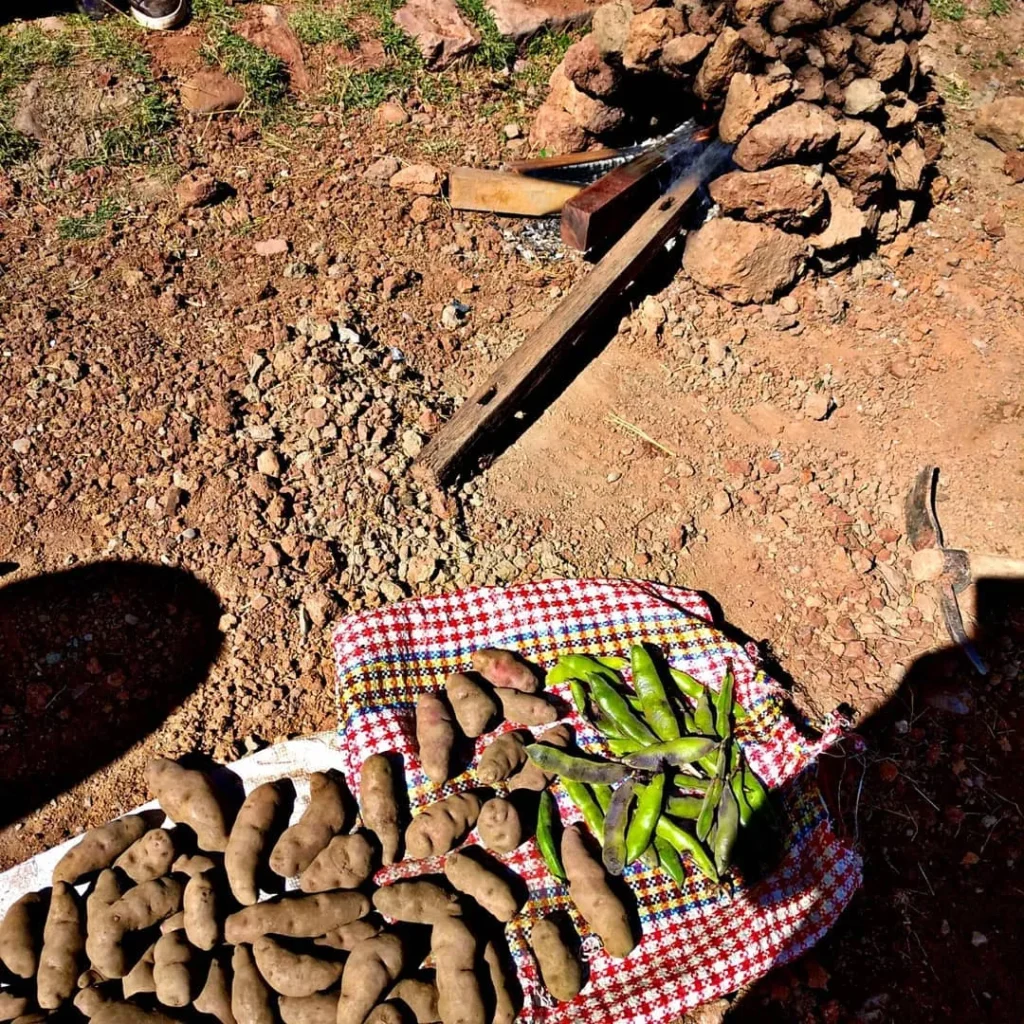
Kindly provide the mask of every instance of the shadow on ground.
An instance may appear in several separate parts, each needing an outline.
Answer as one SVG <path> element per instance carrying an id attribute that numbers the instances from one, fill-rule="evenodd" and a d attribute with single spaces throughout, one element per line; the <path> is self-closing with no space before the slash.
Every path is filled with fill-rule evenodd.
<path id="1" fill-rule="evenodd" d="M 829 936 L 798 963 L 774 971 L 736 1002 L 724 1019 L 730 1024 L 800 1022 L 875 1024 L 952 1020 L 1019 1023 L 1024 999 L 1024 977 L 1020 970 L 1020 922 L 1024 913 L 1024 744 L 1019 726 L 1021 677 L 1024 660 L 1024 581 L 980 580 L 977 585 L 977 645 L 992 669 L 987 677 L 977 676 L 960 650 L 952 647 L 923 655 L 911 666 L 896 697 L 857 729 L 867 746 L 861 754 L 851 744 L 837 756 L 823 759 L 819 771 L 822 788 L 838 812 L 837 821 L 857 843 L 865 858 L 865 885 Z"/>
<path id="2" fill-rule="evenodd" d="M 0 827 L 12 822 L 105 765 L 155 729 L 204 679 L 222 641 L 218 626 L 221 608 L 214 593 L 190 574 L 177 569 L 139 563 L 104 562 L 14 582 L 0 588 L 0 777 L 5 795 L 0 804 Z"/>

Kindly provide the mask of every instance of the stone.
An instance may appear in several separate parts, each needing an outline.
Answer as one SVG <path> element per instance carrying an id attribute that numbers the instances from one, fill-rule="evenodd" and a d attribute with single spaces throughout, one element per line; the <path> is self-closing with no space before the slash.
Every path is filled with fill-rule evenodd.
<path id="1" fill-rule="evenodd" d="M 1024 148 L 1024 96 L 1011 96 L 997 99 L 980 107 L 975 117 L 974 131 L 977 136 L 991 142 L 1006 153 Z"/>
<path id="2" fill-rule="evenodd" d="M 692 73 L 695 64 L 707 51 L 712 43 L 708 37 L 692 33 L 687 33 L 669 40 L 662 49 L 660 64 L 661 68 L 671 75 L 680 76 Z"/>
<path id="3" fill-rule="evenodd" d="M 856 78 L 846 86 L 844 96 L 844 112 L 848 115 L 856 117 L 871 113 L 879 109 L 885 101 L 885 93 L 878 81 L 872 78 Z"/>
<path id="4" fill-rule="evenodd" d="M 827 69 L 837 73 L 845 70 L 849 63 L 849 55 L 853 45 L 853 34 L 843 25 L 834 25 L 820 30 L 811 37 L 816 47 L 822 55 Z"/>
<path id="5" fill-rule="evenodd" d="M 262 4 L 245 20 L 237 29 L 238 33 L 250 42 L 280 59 L 286 66 L 291 90 L 300 95 L 309 91 L 311 83 L 303 58 L 302 47 L 283 10 L 274 4 Z"/>
<path id="6" fill-rule="evenodd" d="M 803 239 L 767 225 L 733 220 L 728 218 L 715 218 L 688 236 L 683 261 L 684 268 L 698 283 L 735 303 L 766 302 L 793 283 L 804 267 L 806 244 Z"/>
<path id="7" fill-rule="evenodd" d="M 407 124 L 410 120 L 410 115 L 398 101 L 388 101 L 379 105 L 375 111 L 375 116 L 380 123 L 387 125 L 395 126 Z"/>
<path id="8" fill-rule="evenodd" d="M 630 70 L 646 70 L 657 64 L 665 44 L 673 38 L 682 35 L 686 29 L 686 24 L 681 14 L 673 8 L 655 7 L 635 15 L 630 24 L 622 56 L 623 66 Z"/>
<path id="9" fill-rule="evenodd" d="M 873 39 L 880 39 L 890 35 L 895 28 L 897 17 L 897 6 L 895 0 L 889 0 L 883 3 L 868 1 L 854 11 L 846 20 L 846 24 L 849 29 L 861 32 Z"/>
<path id="10" fill-rule="evenodd" d="M 729 85 L 724 107 L 719 123 L 719 138 L 729 143 L 737 143 L 754 123 L 777 106 L 790 91 L 791 83 L 789 76 L 774 78 L 768 75 L 755 75 L 742 72 L 733 75 Z"/>
<path id="11" fill-rule="evenodd" d="M 389 180 L 390 187 L 395 190 L 411 192 L 417 195 L 428 196 L 441 195 L 443 175 L 439 169 L 429 164 L 410 164 L 393 174 Z"/>
<path id="12" fill-rule="evenodd" d="M 777 35 L 790 35 L 795 28 L 805 28 L 823 24 L 827 19 L 827 13 L 823 7 L 811 0 L 783 0 L 772 11 L 768 21 L 768 28 Z"/>
<path id="13" fill-rule="evenodd" d="M 205 114 L 229 111 L 237 109 L 245 99 L 245 91 L 242 86 L 221 72 L 210 70 L 202 70 L 190 77 L 181 87 L 180 94 L 182 105 L 190 113 Z"/>
<path id="14" fill-rule="evenodd" d="M 923 173 L 927 163 L 924 151 L 919 143 L 914 139 L 900 145 L 893 146 L 890 151 L 890 161 L 893 175 L 899 190 L 909 192 L 916 192 L 920 188 Z"/>
<path id="15" fill-rule="evenodd" d="M 725 26 L 715 40 L 703 62 L 694 82 L 694 91 L 697 96 L 707 102 L 716 102 L 722 99 L 733 74 L 742 71 L 748 70 L 751 58 L 751 51 L 735 29 Z"/>
<path id="16" fill-rule="evenodd" d="M 629 0 L 615 0 L 615 2 L 604 4 L 595 11 L 592 20 L 592 28 L 590 36 L 600 56 L 620 55 L 625 45 L 634 11 Z"/>
<path id="17" fill-rule="evenodd" d="M 999 239 L 1006 236 L 1005 216 L 1001 209 L 993 206 L 986 210 L 981 219 L 981 225 L 986 234 L 993 238 Z"/>
<path id="18" fill-rule="evenodd" d="M 739 31 L 740 37 L 752 51 L 768 60 L 776 60 L 779 55 L 778 47 L 770 34 L 759 24 L 745 24 Z"/>
<path id="19" fill-rule="evenodd" d="M 45 142 L 47 138 L 44 126 L 45 118 L 43 103 L 43 83 L 36 78 L 27 83 L 23 91 L 13 119 L 13 126 L 15 130 L 34 139 L 39 142 Z"/>
<path id="20" fill-rule="evenodd" d="M 1024 182 L 1024 153 L 1018 152 L 1010 152 L 1005 155 L 1003 166 L 1003 172 L 1016 183 Z"/>
<path id="21" fill-rule="evenodd" d="M 599 135 L 613 131 L 622 124 L 626 116 L 625 110 L 611 105 L 588 95 L 575 87 L 564 75 L 560 64 L 552 74 L 549 81 L 551 88 L 547 102 L 559 105 L 572 116 L 575 123 L 591 134 Z"/>
<path id="22" fill-rule="evenodd" d="M 884 106 L 884 111 L 886 116 L 885 127 L 890 134 L 894 134 L 913 125 L 917 121 L 920 110 L 919 105 L 902 94 L 890 94 Z"/>
<path id="23" fill-rule="evenodd" d="M 437 71 L 448 66 L 459 57 L 474 50 L 479 42 L 479 35 L 464 18 L 453 0 L 407 0 L 394 15 L 395 24 L 415 41 L 428 67 Z"/>
<path id="24" fill-rule="evenodd" d="M 620 82 L 621 76 L 620 71 L 602 57 L 594 40 L 593 34 L 589 34 L 568 48 L 562 62 L 563 74 L 576 88 L 594 97 L 605 98 L 613 94 Z"/>
<path id="25" fill-rule="evenodd" d="M 821 70 L 810 63 L 799 66 L 793 76 L 793 92 L 800 99 L 807 102 L 820 103 L 825 97 L 825 79 Z"/>
<path id="26" fill-rule="evenodd" d="M 734 162 L 744 170 L 757 170 L 781 163 L 814 158 L 827 153 L 838 139 L 839 129 L 835 120 L 818 106 L 798 101 L 772 114 L 751 129 L 738 144 L 734 154 Z"/>
<path id="27" fill-rule="evenodd" d="M 337 613 L 339 609 L 336 601 L 332 595 L 325 591 L 319 590 L 303 596 L 303 605 L 311 620 L 316 627 L 324 627 Z"/>
<path id="28" fill-rule="evenodd" d="M 515 40 L 524 40 L 537 35 L 543 31 L 562 31 L 587 25 L 591 19 L 591 9 L 583 5 L 534 3 L 523 0 L 483 0 L 500 34 Z"/>
<path id="29" fill-rule="evenodd" d="M 433 205 L 433 201 L 430 197 L 420 195 L 415 198 L 410 205 L 409 212 L 410 219 L 415 223 L 419 224 L 423 224 L 427 222 L 432 218 L 434 210 Z"/>
<path id="30" fill-rule="evenodd" d="M 826 393 L 817 391 L 807 391 L 802 406 L 802 412 L 806 418 L 817 421 L 826 420 L 832 408 L 832 398 Z"/>
<path id="31" fill-rule="evenodd" d="M 774 7 L 777 0 L 736 0 L 734 7 L 734 15 L 739 23 L 758 22 Z"/>
<path id="32" fill-rule="evenodd" d="M 370 165 L 364 172 L 363 177 L 369 181 L 383 184 L 391 179 L 400 169 L 400 161 L 395 157 L 389 155 L 380 158 Z"/>
<path id="33" fill-rule="evenodd" d="M 548 155 L 559 155 L 578 152 L 584 149 L 588 141 L 588 134 L 559 104 L 546 101 L 537 111 L 531 128 L 530 137 L 531 144 Z"/>
<path id="34" fill-rule="evenodd" d="M 732 499 L 728 492 L 723 489 L 717 489 L 712 496 L 712 510 L 718 517 L 723 517 L 729 513 L 733 506 Z"/>
<path id="35" fill-rule="evenodd" d="M 281 466 L 279 458 L 275 452 L 268 450 L 263 450 L 257 455 L 256 465 L 258 472 L 267 477 L 274 478 L 279 478 L 281 471 Z"/>
<path id="36" fill-rule="evenodd" d="M 879 218 L 878 226 L 876 230 L 876 236 L 879 242 L 883 245 L 893 241 L 897 235 L 899 227 L 899 214 L 897 208 L 893 207 L 881 211 Z"/>
<path id="37" fill-rule="evenodd" d="M 262 256 L 272 256 L 284 254 L 289 251 L 289 244 L 287 240 L 283 238 L 278 237 L 270 239 L 256 241 L 253 247 L 256 254 Z"/>
<path id="38" fill-rule="evenodd" d="M 854 53 L 857 59 L 868 71 L 871 77 L 883 83 L 887 82 L 896 77 L 903 69 L 907 60 L 907 44 L 901 40 L 886 44 L 878 44 L 864 36 L 854 35 Z"/>
<path id="39" fill-rule="evenodd" d="M 889 165 L 885 140 L 877 126 L 864 122 L 847 122 L 843 124 L 856 124 L 860 129 L 857 140 L 853 145 L 833 157 L 830 165 L 839 182 L 851 190 L 856 205 L 861 208 L 871 202 L 883 188 L 889 176 Z"/>
<path id="40" fill-rule="evenodd" d="M 175 195 L 178 206 L 181 210 L 207 205 L 216 201 L 219 197 L 221 189 L 213 175 L 206 171 L 201 170 L 183 175 L 175 187 Z"/>
<path id="41" fill-rule="evenodd" d="M 719 205 L 724 213 L 739 219 L 770 223 L 786 229 L 798 229 L 821 214 L 826 201 L 826 194 L 822 186 L 820 174 L 815 168 L 791 164 L 753 172 L 736 171 L 724 175 L 712 181 L 709 187 L 712 200 Z"/>
<path id="42" fill-rule="evenodd" d="M 827 226 L 819 233 L 810 237 L 809 241 L 815 253 L 843 248 L 861 240 L 866 233 L 873 232 L 878 223 L 879 213 L 874 207 L 863 211 L 856 206 L 852 192 L 840 185 L 837 179 L 831 174 L 823 174 L 822 182 L 829 198 L 829 220 Z"/>

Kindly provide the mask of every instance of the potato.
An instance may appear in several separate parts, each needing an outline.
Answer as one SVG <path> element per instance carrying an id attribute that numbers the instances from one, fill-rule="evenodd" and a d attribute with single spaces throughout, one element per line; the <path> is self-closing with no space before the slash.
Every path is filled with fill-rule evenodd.
<path id="1" fill-rule="evenodd" d="M 483 855 L 468 853 L 453 852 L 448 854 L 445 863 L 445 875 L 454 888 L 470 896 L 482 907 L 500 921 L 509 922 L 515 915 L 520 904 L 506 879 L 499 874 L 497 864 L 489 859 L 485 861 Z"/>
<path id="2" fill-rule="evenodd" d="M 169 872 L 176 857 L 172 835 L 167 830 L 160 828 L 147 832 L 119 856 L 114 862 L 114 866 L 121 869 L 137 884 L 164 876 Z"/>
<path id="3" fill-rule="evenodd" d="M 491 648 L 483 648 L 472 653 L 471 660 L 472 668 L 495 687 L 508 688 L 530 694 L 534 693 L 540 688 L 540 680 L 534 669 L 513 652 Z"/>
<path id="4" fill-rule="evenodd" d="M 147 994 L 156 992 L 156 985 L 153 974 L 153 970 L 155 959 L 154 955 L 156 943 L 154 942 L 132 968 L 122 979 L 122 989 L 124 998 L 129 999 L 136 994 Z"/>
<path id="5" fill-rule="evenodd" d="M 222 933 L 219 910 L 219 893 L 214 880 L 208 872 L 192 875 L 185 887 L 183 897 L 183 921 L 184 929 L 190 943 L 201 950 L 210 950 L 220 941 Z"/>
<path id="6" fill-rule="evenodd" d="M 126 1002 L 111 1001 L 98 1008 L 92 1018 L 92 1024 L 178 1024 L 174 1019 L 156 1010 L 147 1010 L 139 1006 Z"/>
<path id="7" fill-rule="evenodd" d="M 211 781 L 203 772 L 187 769 L 168 759 L 156 758 L 148 763 L 145 771 L 147 786 L 164 811 L 174 822 L 188 826 L 195 832 L 199 848 L 208 852 L 222 852 L 227 848 L 228 834 L 224 812 Z"/>
<path id="8" fill-rule="evenodd" d="M 383 924 L 379 918 L 372 916 L 351 923 L 332 930 L 323 936 L 314 939 L 315 945 L 346 951 L 351 951 L 357 943 L 381 933 L 383 929 Z"/>
<path id="9" fill-rule="evenodd" d="M 103 913 L 107 909 L 120 899 L 125 890 L 120 873 L 112 869 L 108 868 L 101 871 L 86 899 L 86 922 L 91 922 L 95 916 L 97 920 Z"/>
<path id="10" fill-rule="evenodd" d="M 225 922 L 225 940 L 230 944 L 249 943 L 266 934 L 309 938 L 324 935 L 334 929 L 364 917 L 370 910 L 370 900 L 359 892 L 333 892 L 298 897 L 286 896 L 247 907 L 229 916 Z"/>
<path id="11" fill-rule="evenodd" d="M 186 874 L 190 877 L 214 870 L 218 866 L 212 858 L 202 854 L 192 855 L 182 854 L 176 858 L 172 865 L 172 873 Z"/>
<path id="12" fill-rule="evenodd" d="M 235 945 L 232 957 L 232 969 L 231 1010 L 237 1024 L 275 1024 L 275 1017 L 272 994 L 256 967 L 250 948 L 245 945 Z"/>
<path id="13" fill-rule="evenodd" d="M 436 967 L 439 1015 L 444 1024 L 489 1024 L 478 977 L 475 971 L 477 955 L 477 944 L 473 933 L 462 920 L 451 918 L 436 923 L 432 928 L 431 949 Z"/>
<path id="14" fill-rule="evenodd" d="M 266 862 L 265 856 L 286 816 L 288 807 L 283 786 L 278 782 L 268 782 L 257 787 L 248 794 L 238 814 L 230 834 L 224 856 L 224 865 L 231 891 L 237 901 L 243 905 L 250 906 L 256 903 L 259 896 L 258 877 Z"/>
<path id="15" fill-rule="evenodd" d="M 536 792 L 542 792 L 554 776 L 554 773 L 546 773 L 530 760 L 521 769 L 508 780 L 509 791 L 524 789 Z M 562 723 L 547 730 L 540 734 L 538 741 L 561 749 L 566 749 L 572 741 L 572 730 L 566 723 Z"/>
<path id="16" fill-rule="evenodd" d="M 27 996 L 21 995 L 15 995 L 8 991 L 0 991 L 0 1021 L 9 1021 L 24 1015 L 28 1012 L 31 1002 Z"/>
<path id="17" fill-rule="evenodd" d="M 456 735 L 451 712 L 440 696 L 431 692 L 420 694 L 417 701 L 415 715 L 415 732 L 420 761 L 426 775 L 432 782 L 443 783 L 449 778 L 450 758 Z"/>
<path id="18" fill-rule="evenodd" d="M 297 997 L 308 996 L 325 990 L 338 981 L 342 974 L 343 962 L 323 959 L 307 954 L 294 952 L 268 936 L 263 936 L 254 942 L 252 949 L 256 964 L 263 978 L 272 989 L 282 995 Z"/>
<path id="19" fill-rule="evenodd" d="M 311 893 L 337 889 L 350 889 L 358 887 L 372 874 L 375 852 L 365 835 L 358 833 L 336 836 L 302 873 L 300 877 L 300 887 L 303 892 Z"/>
<path id="20" fill-rule="evenodd" d="M 406 978 L 399 981 L 387 994 L 388 1001 L 397 1003 L 407 1009 L 417 1024 L 435 1024 L 440 1021 L 438 1006 L 438 992 L 435 982 L 411 978 Z"/>
<path id="21" fill-rule="evenodd" d="M 512 987 L 516 982 L 510 982 L 510 978 L 515 978 L 515 969 L 507 963 L 508 958 L 500 952 L 494 940 L 488 940 L 484 949 L 484 960 L 488 968 L 495 1001 L 495 1008 L 490 1024 L 513 1024 L 517 1014 L 516 1000 L 513 996 Z"/>
<path id="22" fill-rule="evenodd" d="M 121 944 L 124 933 L 149 928 L 176 913 L 181 907 L 183 887 L 178 879 L 169 877 L 149 881 L 132 888 L 94 920 L 90 919 L 85 949 L 92 966 L 107 978 L 122 978 L 126 972 L 125 954 Z"/>
<path id="23" fill-rule="evenodd" d="M 532 736 L 519 731 L 509 731 L 493 739 L 484 750 L 477 766 L 477 779 L 489 787 L 507 779 L 527 762 L 526 745 L 532 742 Z"/>
<path id="24" fill-rule="evenodd" d="M 561 842 L 562 861 L 569 883 L 569 893 L 579 912 L 590 927 L 600 938 L 607 953 L 614 957 L 624 958 L 635 947 L 636 943 L 625 907 L 611 889 L 602 864 L 592 856 L 586 845 L 578 824 L 572 824 L 564 830 Z"/>
<path id="25" fill-rule="evenodd" d="M 537 960 L 543 982 L 552 996 L 560 1002 L 571 1000 L 580 992 L 582 985 L 582 966 L 564 940 L 557 924 L 548 917 L 534 923 L 531 930 L 530 943 Z"/>
<path id="26" fill-rule="evenodd" d="M 396 1004 L 386 1002 L 377 1004 L 365 1019 L 365 1024 L 406 1024 L 406 1018 L 401 1008 Z"/>
<path id="27" fill-rule="evenodd" d="M 462 673 L 453 673 L 446 681 L 446 692 L 457 721 L 464 733 L 470 737 L 477 737 L 483 734 L 498 714 L 499 706 L 489 690 L 474 679 Z"/>
<path id="28" fill-rule="evenodd" d="M 557 709 L 543 697 L 537 695 L 524 693 L 518 690 L 506 688 L 495 688 L 494 692 L 501 704 L 503 714 L 505 719 L 515 724 L 530 726 L 539 726 L 554 723 L 559 717 Z"/>
<path id="29" fill-rule="evenodd" d="M 37 973 L 41 943 L 42 925 L 46 915 L 47 902 L 41 892 L 31 892 L 22 896 L 10 906 L 0 926 L 0 959 L 12 974 L 25 979 L 33 977 Z"/>
<path id="30" fill-rule="evenodd" d="M 201 1013 L 213 1016 L 222 1024 L 236 1024 L 231 1007 L 231 987 L 227 970 L 223 958 L 215 955 L 211 958 L 205 982 L 199 994 L 195 999 L 193 1005 L 195 1009 Z"/>
<path id="31" fill-rule="evenodd" d="M 443 854 L 457 846 L 474 826 L 480 812 L 480 800 L 473 791 L 453 795 L 427 806 L 411 822 L 406 832 L 406 847 L 408 855 L 417 859 Z"/>
<path id="32" fill-rule="evenodd" d="M 517 848 L 523 841 L 522 826 L 518 812 L 512 802 L 500 797 L 494 797 L 482 806 L 476 826 L 483 845 L 490 850 L 499 853 L 507 853 Z"/>
<path id="33" fill-rule="evenodd" d="M 161 934 L 184 930 L 184 911 L 179 911 L 160 923 L 160 930 Z"/>
<path id="34" fill-rule="evenodd" d="M 164 935 L 155 943 L 153 975 L 157 999 L 165 1006 L 174 1007 L 183 1007 L 191 1004 L 192 996 L 191 964 L 193 957 L 191 948 L 183 932 L 176 931 Z"/>
<path id="35" fill-rule="evenodd" d="M 379 1000 L 384 992 L 393 985 L 401 972 L 404 960 L 401 940 L 395 935 L 386 933 L 367 940 L 356 947 L 349 956 L 342 977 L 341 991 L 337 1009 L 336 1024 L 363 1024 L 367 1015 Z"/>
<path id="36" fill-rule="evenodd" d="M 62 856 L 54 868 L 52 880 L 67 882 L 73 884 L 93 873 L 109 867 L 117 858 L 160 820 L 161 815 L 150 812 L 128 815 L 86 832 L 78 843 Z"/>
<path id="37" fill-rule="evenodd" d="M 339 992 L 319 993 L 301 998 L 282 996 L 279 1000 L 279 1012 L 284 1024 L 335 1024 L 339 999 Z"/>
<path id="38" fill-rule="evenodd" d="M 382 863 L 390 866 L 396 859 L 400 841 L 400 834 L 398 826 L 398 808 L 391 762 L 383 755 L 376 754 L 369 757 L 362 765 L 360 775 L 360 800 L 361 814 L 364 825 L 376 834 L 382 848 Z"/>
<path id="39" fill-rule="evenodd" d="M 86 971 L 79 978 L 77 982 L 78 991 L 74 997 L 73 1002 L 74 1007 L 85 1017 L 90 1018 L 103 1006 L 116 999 L 112 990 L 112 983 L 107 983 L 95 971 Z"/>
<path id="40" fill-rule="evenodd" d="M 75 890 L 67 883 L 58 881 L 53 884 L 50 902 L 43 933 L 43 942 L 37 974 L 37 1003 L 41 1009 L 54 1010 L 71 997 L 76 987 L 76 980 L 80 972 L 84 949 L 83 914 Z"/>
<path id="41" fill-rule="evenodd" d="M 277 874 L 286 878 L 298 875 L 306 869 L 334 836 L 344 831 L 346 823 L 346 793 L 343 782 L 331 775 L 317 772 L 309 776 L 310 795 L 309 802 L 299 821 L 284 832 L 275 845 L 270 856 L 270 868 Z"/>
<path id="42" fill-rule="evenodd" d="M 462 912 L 457 897 L 430 881 L 417 880 L 413 881 L 402 881 L 377 889 L 373 896 L 373 903 L 378 911 L 398 921 L 417 924 L 431 924 L 451 916 L 460 916 Z"/>

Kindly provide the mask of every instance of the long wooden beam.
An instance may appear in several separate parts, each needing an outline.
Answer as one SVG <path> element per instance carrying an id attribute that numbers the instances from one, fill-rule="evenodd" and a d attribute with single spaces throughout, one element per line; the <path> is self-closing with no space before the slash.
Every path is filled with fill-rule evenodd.
<path id="1" fill-rule="evenodd" d="M 521 216 L 548 216 L 559 212 L 567 201 L 580 191 L 581 186 L 549 181 L 509 172 L 471 168 L 453 168 L 449 175 L 449 202 L 453 209 L 478 211 Z"/>
<path id="2" fill-rule="evenodd" d="M 447 484 L 463 470 L 470 456 L 480 453 L 517 413 L 525 412 L 531 397 L 570 362 L 594 329 L 605 325 L 606 318 L 625 292 L 678 230 L 701 185 L 721 169 L 729 154 L 728 148 L 713 144 L 704 159 L 646 211 L 584 278 L 578 282 L 541 325 L 498 368 L 492 376 L 475 391 L 421 451 L 413 470 L 419 477 L 441 485 Z"/>

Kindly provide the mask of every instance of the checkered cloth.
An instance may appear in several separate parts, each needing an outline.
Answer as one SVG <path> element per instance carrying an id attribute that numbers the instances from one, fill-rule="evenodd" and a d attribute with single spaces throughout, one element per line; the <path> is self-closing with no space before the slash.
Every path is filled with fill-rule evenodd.
<path id="1" fill-rule="evenodd" d="M 472 651 L 489 646 L 516 650 L 526 659 L 549 669 L 564 652 L 628 656 L 630 645 L 641 640 L 661 646 L 670 663 L 717 690 L 727 665 L 733 665 L 736 697 L 751 715 L 735 732 L 751 765 L 769 788 L 781 788 L 786 833 L 783 857 L 766 878 L 720 887 L 709 884 L 686 859 L 686 882 L 680 887 L 662 870 L 633 865 L 624 874 L 637 900 L 643 940 L 624 961 L 610 958 L 575 909 L 566 887 L 548 874 L 533 837 L 502 860 L 526 882 L 530 900 L 505 930 L 526 1003 L 518 1020 L 532 1024 L 641 1024 L 676 1021 L 691 1008 L 748 984 L 776 965 L 795 959 L 823 936 L 861 883 L 861 861 L 854 849 L 835 835 L 808 765 L 839 737 L 838 723 L 816 737 L 799 727 L 780 687 L 759 668 L 755 655 L 713 627 L 707 604 L 693 591 L 635 581 L 591 579 L 546 581 L 502 589 L 478 588 L 410 601 L 343 619 L 333 638 L 338 677 L 339 717 L 348 777 L 357 786 L 359 765 L 372 753 L 396 751 L 402 755 L 412 813 L 443 796 L 475 787 L 469 771 L 440 786 L 430 783 L 420 767 L 414 739 L 414 705 L 420 692 L 440 689 L 448 673 L 468 668 Z M 569 913 L 580 935 L 589 981 L 574 1001 L 557 1004 L 543 986 L 527 940 L 531 923 L 554 910 Z M 383 868 L 376 879 L 380 884 L 442 869 L 441 858 Z M 581 748 L 605 753 L 600 735 L 575 713 L 568 718 Z M 580 818 L 576 808 L 557 784 L 554 789 L 564 823 Z M 476 741 L 480 755 L 491 735 Z M 568 701 L 568 687 L 552 691 Z"/>

